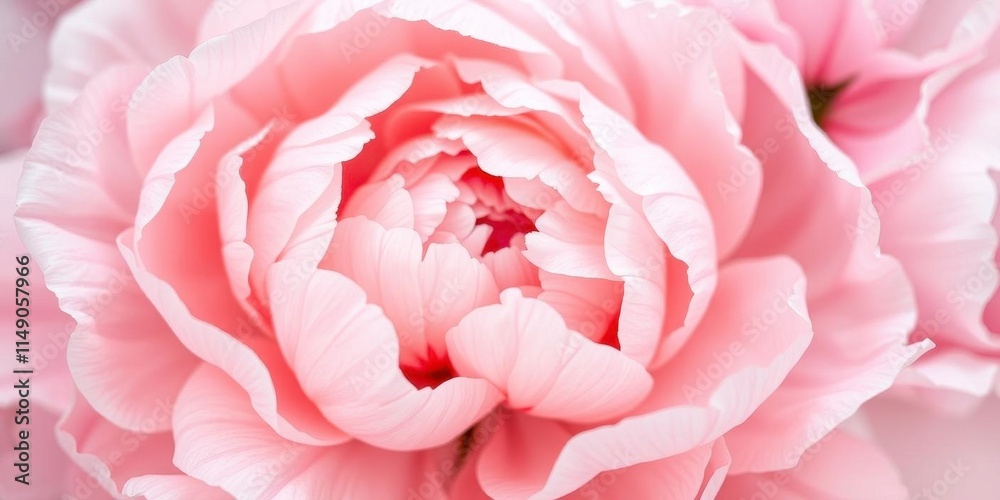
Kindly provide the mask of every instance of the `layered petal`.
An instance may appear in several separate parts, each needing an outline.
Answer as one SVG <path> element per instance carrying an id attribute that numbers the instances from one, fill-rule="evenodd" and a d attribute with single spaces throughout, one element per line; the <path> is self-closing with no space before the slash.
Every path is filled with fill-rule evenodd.
<path id="1" fill-rule="evenodd" d="M 485 379 L 504 392 L 509 406 L 532 415 L 578 422 L 601 421 L 626 412 L 644 398 L 652 386 L 652 379 L 642 366 L 608 346 L 594 343 L 579 333 L 568 329 L 556 311 L 541 301 L 524 298 L 516 288 L 502 292 L 500 304 L 477 309 L 469 313 L 447 336 L 449 354 L 453 367 L 460 375 Z"/>
<path id="2" fill-rule="evenodd" d="M 357 284 L 340 273 L 322 269 L 304 278 L 287 272 L 295 264 L 287 262 L 274 266 L 270 279 L 283 285 L 272 289 L 275 327 L 280 345 L 305 392 L 332 423 L 361 440 L 387 449 L 410 450 L 438 446 L 458 436 L 492 409 L 501 400 L 500 392 L 485 380 L 461 377 L 450 379 L 436 388 L 426 387 L 418 389 L 403 375 L 399 365 L 400 343 L 392 324 L 381 309 L 368 303 L 364 290 Z"/>

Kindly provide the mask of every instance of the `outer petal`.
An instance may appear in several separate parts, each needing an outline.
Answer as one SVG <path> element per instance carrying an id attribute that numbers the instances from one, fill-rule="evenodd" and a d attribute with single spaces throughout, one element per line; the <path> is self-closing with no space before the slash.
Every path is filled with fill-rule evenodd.
<path id="1" fill-rule="evenodd" d="M 445 461 L 452 458 L 445 449 L 406 453 L 393 452 L 369 446 L 357 441 L 331 447 L 315 447 L 287 441 L 274 433 L 254 412 L 242 390 L 224 374 L 205 365 L 197 371 L 179 398 L 175 425 L 177 445 L 174 460 L 182 470 L 239 498 L 405 498 L 411 490 L 424 492 L 424 483 L 431 480 Z M 443 498 L 440 485 L 431 483 L 431 498 Z M 379 471 L 393 471 L 385 475 Z"/>
<path id="2" fill-rule="evenodd" d="M 0 421 L 0 431 L 4 444 L 0 457 L 11 470 L 0 482 L 0 496 L 6 499 L 59 498 L 61 494 L 75 494 L 79 497 L 86 493 L 92 493 L 91 499 L 100 500 L 111 498 L 110 494 L 103 489 L 97 479 L 92 480 L 92 485 L 87 485 L 85 473 L 75 464 L 70 456 L 59 444 L 57 424 L 60 416 L 43 407 L 32 407 L 30 413 L 29 440 L 30 452 L 30 473 L 24 479 L 28 481 L 27 485 L 15 481 L 15 478 L 23 473 L 14 465 L 21 462 L 18 456 L 20 452 L 14 448 L 23 446 L 17 432 L 25 430 L 24 426 L 15 424 L 14 417 L 18 408 L 17 402 L 0 406 L 0 411 L 9 416 Z"/>
<path id="3" fill-rule="evenodd" d="M 1000 484 L 996 471 L 1000 469 L 1000 455 L 996 454 L 1000 446 L 1000 399 L 993 397 L 985 398 L 975 411 L 966 415 L 951 415 L 884 396 L 868 404 L 862 410 L 862 421 L 867 422 L 870 438 L 882 447 L 902 473 L 903 480 L 910 491 L 911 498 L 918 496 L 946 498 L 977 498 L 991 496 Z"/>
<path id="4" fill-rule="evenodd" d="M 122 427 L 137 429 L 147 415 L 165 403 L 169 406 L 194 364 L 191 355 L 186 352 L 140 290 L 114 242 L 119 233 L 130 225 L 137 198 L 138 178 L 128 156 L 122 115 L 115 112 L 114 101 L 123 93 L 130 93 L 140 74 L 130 71 L 112 71 L 90 83 L 85 96 L 45 122 L 26 161 L 19 197 L 18 226 L 30 254 L 38 261 L 49 287 L 59 299 L 61 307 L 78 323 L 68 347 L 69 366 L 80 388 L 100 413 Z M 102 138 L 96 146 L 80 134 L 99 132 Z M 155 422 L 159 429 L 170 427 L 168 419 Z M 108 364 L 107 356 L 115 356 L 121 362 Z"/>
<path id="5" fill-rule="evenodd" d="M 89 81 L 104 71 L 120 65 L 146 70 L 176 55 L 187 55 L 195 45 L 197 28 L 206 12 L 210 0 L 195 0 L 178 3 L 143 0 L 122 3 L 111 0 L 98 0 L 85 2 L 65 16 L 52 39 L 51 53 L 56 55 L 45 82 L 45 107 L 50 114 L 76 99 Z"/>
<path id="6" fill-rule="evenodd" d="M 121 234 L 119 247 L 138 283 L 186 348 L 200 358 L 222 368 L 247 390 L 257 410 L 282 436 L 309 443 L 343 442 L 348 437 L 330 425 L 303 394 L 288 366 L 284 363 L 263 319 L 242 307 L 238 299 L 233 296 L 223 257 L 218 206 L 198 202 L 200 196 L 216 182 L 220 159 L 231 146 L 260 128 L 243 109 L 224 99 L 220 99 L 201 114 L 198 120 L 168 144 L 145 178 L 135 219 L 135 229 Z"/>
<path id="7" fill-rule="evenodd" d="M 750 474 L 733 476 L 727 479 L 720 492 L 721 498 L 752 498 L 756 496 L 787 499 L 841 499 L 872 498 L 901 500 L 910 498 L 891 459 L 876 446 L 842 431 L 834 431 L 815 444 L 803 454 L 800 461 L 793 469 L 764 474 Z"/>
<path id="8" fill-rule="evenodd" d="M 183 474 L 152 474 L 133 478 L 126 482 L 122 490 L 124 494 L 133 497 L 141 496 L 149 500 L 186 500 L 194 498 L 209 500 L 223 500 L 232 498 L 232 496 L 217 488 L 212 487 L 197 479 Z"/>
<path id="9" fill-rule="evenodd" d="M 13 370 L 31 367 L 34 371 L 32 402 L 57 413 L 66 408 L 74 393 L 74 388 L 67 364 L 65 350 L 71 333 L 75 327 L 75 323 L 70 316 L 60 310 L 56 296 L 47 289 L 39 266 L 34 260 L 29 263 L 29 274 L 25 277 L 19 275 L 15 259 L 29 254 L 15 231 L 13 216 L 0 220 L 0 258 L 7 259 L 10 265 L 4 272 L 3 279 L 9 283 L 15 283 L 18 278 L 26 278 L 28 286 L 23 289 L 31 295 L 16 294 L 15 299 L 30 307 L 29 328 L 32 351 L 30 355 L 31 365 L 25 366 L 18 362 L 14 356 L 5 357 L 0 364 L 0 383 L 8 387 L 17 383 L 18 374 Z M 25 152 L 21 150 L 0 155 L 0 207 L 14 211 L 18 176 L 21 175 Z M 0 321 L 16 327 L 18 305 L 12 300 L 0 310 Z M 15 404 L 19 398 L 15 390 L 0 395 L 0 405 Z"/>
<path id="10" fill-rule="evenodd" d="M 159 432 L 154 430 L 163 427 L 162 421 L 171 419 L 172 404 L 170 408 L 164 406 L 145 416 L 145 428 L 154 431 L 128 430 L 116 426 L 97 414 L 83 399 L 78 397 L 74 400 L 72 410 L 64 414 L 58 425 L 57 436 L 64 450 L 84 473 L 71 479 L 72 494 L 85 499 L 88 493 L 101 497 L 103 492 L 119 499 L 122 486 L 131 478 L 149 474 L 178 474 L 179 470 L 170 462 L 174 443 L 169 432 Z"/>

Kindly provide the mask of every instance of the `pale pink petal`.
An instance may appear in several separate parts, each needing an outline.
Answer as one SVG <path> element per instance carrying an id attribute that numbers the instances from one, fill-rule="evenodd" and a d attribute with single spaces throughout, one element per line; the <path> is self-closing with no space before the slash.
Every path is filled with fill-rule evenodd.
<path id="1" fill-rule="evenodd" d="M 501 304 L 483 307 L 470 312 L 447 336 L 451 364 L 460 375 L 486 379 L 506 393 L 508 405 L 532 415 L 578 422 L 594 422 L 608 419 L 626 412 L 646 396 L 653 381 L 641 366 L 610 347 L 595 343 L 577 332 L 568 329 L 558 313 L 544 302 L 525 298 L 514 288 L 501 293 Z"/>
<path id="2" fill-rule="evenodd" d="M 633 126 L 581 89 L 580 106 L 584 121 L 601 153 L 595 156 L 596 171 L 590 175 L 600 186 L 602 194 L 614 204 L 627 204 L 629 210 L 644 217 L 658 239 L 666 245 L 670 255 L 663 263 L 655 253 L 627 271 L 629 276 L 666 274 L 667 289 L 671 290 L 661 328 L 659 313 L 655 308 L 652 325 L 619 335 L 623 351 L 644 364 L 654 367 L 660 366 L 681 348 L 704 313 L 716 282 L 716 247 L 709 212 L 696 187 L 675 159 L 660 147 L 647 141 Z M 659 342 L 658 350 L 652 353 L 642 348 Z M 623 323 L 628 326 L 638 326 L 635 320 L 627 319 Z M 636 283 L 637 287 L 649 289 L 648 284 Z M 662 278 L 654 276 L 653 284 Z M 667 334 L 666 342 L 660 337 Z"/>
<path id="3" fill-rule="evenodd" d="M 580 30 L 580 36 L 599 47 L 625 85 L 623 93 L 632 100 L 636 116 L 630 121 L 650 140 L 664 147 L 684 167 L 697 187 L 711 215 L 720 258 L 730 254 L 748 228 L 760 193 L 761 179 L 760 165 L 749 149 L 740 144 L 740 133 L 734 118 L 742 113 L 742 73 L 732 40 L 733 34 L 720 13 L 699 10 L 684 12 L 672 5 L 661 6 L 639 5 L 623 8 L 612 2 L 581 3 L 567 13 L 559 2 L 553 1 L 556 10 L 567 17 L 568 22 Z M 723 11 L 729 14 L 750 7 L 742 1 L 738 7 Z M 645 61 L 659 61 L 656 65 Z"/>
<path id="4" fill-rule="evenodd" d="M 554 496 L 532 495 L 531 484 L 545 479 L 540 473 L 550 468 L 560 449 L 570 437 L 569 431 L 557 424 L 518 415 L 504 425 L 491 440 L 475 463 L 481 485 L 491 498 L 502 499 L 527 498 L 555 498 Z M 681 499 L 695 498 L 701 489 L 713 452 L 714 447 L 710 444 L 669 458 L 629 466 L 633 459 L 629 448 L 621 447 L 611 453 L 611 459 L 619 465 L 601 473 L 570 494 L 558 497 L 573 500 L 600 498 L 658 499 L 662 498 Z M 517 474 L 521 482 L 497 481 L 504 474 Z M 516 461 L 511 461 L 511 457 L 518 457 Z"/>
<path id="5" fill-rule="evenodd" d="M 459 195 L 459 191 L 452 180 L 441 174 L 433 173 L 428 175 L 409 189 L 413 202 L 413 229 L 417 231 L 423 240 L 427 240 L 444 220 L 447 214 L 447 204 L 456 200 Z"/>
<path id="6" fill-rule="evenodd" d="M 318 410 L 305 396 L 295 381 L 290 369 L 279 356 L 273 340 L 263 337 L 259 330 L 259 325 L 244 315 L 233 317 L 232 331 L 226 331 L 195 316 L 173 288 L 148 270 L 137 259 L 131 234 L 124 234 L 119 242 L 120 248 L 140 286 L 161 313 L 186 348 L 199 357 L 223 369 L 245 389 L 262 418 L 280 434 L 298 442 L 313 443 L 342 443 L 349 438 L 322 418 Z"/>
<path id="7" fill-rule="evenodd" d="M 381 225 L 360 217 L 341 220 L 334 234 L 330 249 L 321 266 L 347 276 L 365 291 L 368 302 L 381 307 L 394 326 L 401 345 L 400 359 L 405 366 L 419 366 L 428 361 L 439 361 L 445 358 L 444 333 L 475 307 L 497 302 L 497 290 L 491 274 L 484 264 L 473 258 L 458 244 L 430 244 L 425 252 L 418 233 L 410 229 L 384 229 Z"/>
<path id="8" fill-rule="evenodd" d="M 377 223 L 385 229 L 401 228 L 414 229 L 415 223 L 414 200 L 409 191 L 404 189 L 405 181 L 398 173 L 380 182 L 373 182 L 360 186 L 352 195 L 340 215 L 340 219 L 344 220 L 357 217 L 362 217 Z"/>
<path id="9" fill-rule="evenodd" d="M 798 67 L 802 67 L 804 58 L 802 41 L 792 27 L 780 21 L 774 0 L 686 0 L 693 5 L 710 6 L 718 11 L 721 17 L 727 18 L 749 39 L 757 41 L 766 41 L 777 46 L 786 57 L 796 63 Z"/>
<path id="10" fill-rule="evenodd" d="M 748 474 L 732 476 L 725 481 L 720 492 L 720 498 L 741 498 L 838 499 L 871 498 L 904 500 L 910 497 L 891 458 L 873 444 L 838 430 L 829 434 L 806 451 L 794 468 L 765 474 Z"/>
<path id="11" fill-rule="evenodd" d="M 498 291 L 512 287 L 529 286 L 540 286 L 539 270 L 523 256 L 523 249 L 516 246 L 510 246 L 482 256 L 483 263 L 489 268 L 496 282 Z"/>
<path id="12" fill-rule="evenodd" d="M 131 478 L 149 474 L 178 474 L 178 469 L 170 462 L 174 444 L 170 432 L 160 432 L 156 429 L 168 428 L 171 424 L 164 426 L 162 422 L 171 420 L 172 401 L 170 407 L 162 406 L 145 415 L 143 429 L 127 430 L 116 426 L 99 415 L 80 397 L 74 400 L 72 410 L 63 415 L 58 425 L 58 438 L 61 446 L 87 476 L 74 478 L 72 494 L 85 498 L 87 493 L 96 494 L 99 498 L 102 489 L 117 499 L 123 485 Z"/>
<path id="13" fill-rule="evenodd" d="M 147 172 L 166 145 L 195 122 L 210 101 L 231 88 L 267 59 L 280 44 L 290 42 L 311 7 L 307 2 L 300 2 L 269 12 L 266 17 L 207 41 L 196 47 L 188 57 L 176 56 L 152 69 L 137 89 L 126 111 L 128 132 L 131 143 L 131 155 L 140 172 Z"/>
<path id="14" fill-rule="evenodd" d="M 679 279 L 675 275 L 685 271 L 677 266 L 668 267 L 673 260 L 654 232 L 647 219 L 627 204 L 613 204 L 608 217 L 604 241 L 609 268 L 624 281 L 618 323 L 617 337 L 623 353 L 645 364 L 650 364 L 662 341 L 663 346 L 685 341 L 681 336 L 674 335 L 662 340 L 662 329 L 667 318 L 668 298 L 667 283 L 671 278 L 675 284 Z M 681 287 L 670 287 L 670 298 L 678 303 L 674 297 L 683 293 Z"/>
<path id="15" fill-rule="evenodd" d="M 634 103 L 630 100 L 619 75 L 612 66 L 609 55 L 600 53 L 597 46 L 607 43 L 611 37 L 598 35 L 600 30 L 578 25 L 580 17 L 573 15 L 582 9 L 606 7 L 602 4 L 559 4 L 555 1 L 541 2 L 507 2 L 500 0 L 483 0 L 484 4 L 502 14 L 545 45 L 547 49 L 556 54 L 563 68 L 554 68 L 546 66 L 533 67 L 533 73 L 543 77 L 552 75 L 555 69 L 562 69 L 562 77 L 570 81 L 584 82 L 601 99 L 625 116 L 634 116 Z M 590 33 L 589 38 L 581 33 Z"/>
<path id="16" fill-rule="evenodd" d="M 862 411 L 874 441 L 879 444 L 902 473 L 902 480 L 909 489 L 911 499 L 918 496 L 957 499 L 990 497 L 1000 484 L 996 471 L 1000 469 L 1000 457 L 996 451 L 1000 446 L 1000 427 L 996 424 L 1000 416 L 1000 398 L 991 397 L 982 399 L 982 403 L 972 414 L 954 415 L 929 410 L 925 405 L 916 405 L 889 398 L 880 398 L 866 405 Z"/>
<path id="17" fill-rule="evenodd" d="M 286 272 L 294 262 L 275 265 L 269 279 L 283 286 L 272 289 L 275 326 L 281 347 L 304 390 L 331 422 L 363 441 L 389 449 L 417 449 L 440 445 L 458 436 L 495 406 L 501 396 L 487 381 L 460 377 L 449 380 L 438 387 L 418 389 L 405 378 L 399 366 L 400 343 L 391 323 L 378 307 L 368 304 L 363 289 L 339 273 L 321 269 L 311 276 L 300 277 Z M 284 296 L 283 303 L 276 302 L 275 293 Z M 360 331 L 367 332 L 363 337 L 355 334 Z"/>
<path id="18" fill-rule="evenodd" d="M 564 498 L 576 500 L 599 498 L 625 498 L 641 500 L 668 499 L 683 500 L 697 498 L 702 486 L 707 468 L 712 457 L 712 445 L 706 445 L 676 456 L 668 458 L 603 472 L 572 494 Z"/>
<path id="19" fill-rule="evenodd" d="M 261 318 L 246 311 L 232 294 L 223 258 L 217 207 L 211 204 L 193 212 L 184 209 L 194 205 L 206 186 L 214 186 L 219 161 L 231 145 L 259 130 L 259 124 L 231 118 L 247 116 L 244 111 L 221 99 L 183 133 L 170 142 L 145 179 L 134 232 L 123 233 L 118 247 L 126 257 L 133 275 L 186 348 L 197 356 L 224 369 L 248 391 L 258 411 L 282 435 L 307 442 L 342 442 L 347 436 L 329 425 L 314 406 L 304 398 L 289 369 L 280 358 Z M 198 245 L 184 245 L 193 239 Z"/>
<path id="20" fill-rule="evenodd" d="M 255 253 L 246 240 L 250 188 L 253 184 L 251 172 L 259 162 L 266 162 L 270 157 L 270 146 L 275 140 L 283 123 L 276 119 L 267 123 L 264 127 L 229 150 L 221 159 L 215 174 L 216 198 L 223 260 L 233 294 L 243 308 L 249 312 L 253 311 L 254 304 L 250 280 L 250 271 Z M 206 195 L 199 209 L 204 210 L 211 202 Z M 189 214 L 197 213 L 198 207 L 191 207 Z"/>
<path id="21" fill-rule="evenodd" d="M 113 0 L 86 1 L 65 15 L 53 37 L 51 53 L 57 55 L 47 76 L 44 90 L 46 110 L 51 113 L 70 103 L 80 95 L 87 83 L 102 72 L 117 66 L 126 66 L 147 70 L 176 55 L 187 55 L 196 44 L 196 32 L 210 0 L 197 0 L 178 3 L 143 0 L 120 3 Z"/>
<path id="22" fill-rule="evenodd" d="M 620 332 L 608 328 L 614 328 L 618 321 L 619 309 L 622 303 L 622 282 L 583 278 L 536 271 L 536 278 L 540 283 L 525 283 L 529 285 L 538 285 L 542 289 L 538 298 L 548 304 L 559 313 L 569 329 L 575 331 L 596 342 L 604 341 L 606 333 L 612 337 Z"/>
<path id="23" fill-rule="evenodd" d="M 535 493 L 545 482 L 548 471 L 572 435 L 565 425 L 554 421 L 535 418 L 516 412 L 498 431 L 496 435 L 487 443 L 477 464 L 476 475 L 480 485 L 490 498 L 503 500 L 540 497 Z M 571 492 L 574 488 L 570 488 L 563 494 Z M 557 498 L 554 494 L 548 498 Z"/>
<path id="24" fill-rule="evenodd" d="M 576 210 L 590 214 L 601 215 L 607 210 L 607 204 L 596 191 L 593 183 L 586 178 L 586 171 L 582 168 L 576 155 L 586 158 L 586 152 L 566 151 L 535 124 L 520 120 L 478 116 L 470 118 L 451 117 L 437 123 L 434 128 L 439 137 L 451 140 L 460 140 L 476 157 L 479 167 L 485 172 L 494 176 L 527 179 L 538 179 L 545 185 L 554 189 Z M 542 104 L 527 103 L 542 107 Z M 559 108 L 561 114 L 567 113 Z"/>
<path id="25" fill-rule="evenodd" d="M 873 193 L 886 201 L 878 205 L 883 227 L 882 244 L 885 250 L 900 259 L 914 285 L 921 314 L 917 335 L 930 338 L 937 343 L 947 343 L 1000 354 L 1000 336 L 988 330 L 998 325 L 991 318 L 987 306 L 997 287 L 997 265 L 995 261 L 997 237 L 993 223 L 998 189 L 988 170 L 997 167 L 995 137 L 1000 128 L 996 115 L 983 109 L 982 102 L 994 94 L 1000 75 L 996 70 L 978 77 L 971 77 L 945 90 L 935 101 L 928 116 L 928 124 L 936 133 L 928 153 L 899 173 L 872 186 Z"/>
<path id="26" fill-rule="evenodd" d="M 709 500 L 717 497 L 722 486 L 727 477 L 731 463 L 731 456 L 723 438 L 719 438 L 713 445 L 711 457 L 705 472 L 704 482 L 698 496 L 699 500 Z"/>
<path id="27" fill-rule="evenodd" d="M 922 357 L 899 376 L 890 392 L 896 396 L 924 404 L 929 411 L 953 413 L 957 415 L 968 414 L 981 404 L 983 398 L 991 396 L 1000 386 L 1000 363 L 995 357 L 982 356 L 956 346 L 944 345 L 937 346 L 926 355 Z"/>
<path id="28" fill-rule="evenodd" d="M 234 3 L 227 0 L 211 0 L 203 14 L 198 32 L 198 38 L 199 43 L 227 33 L 265 17 L 272 11 L 286 6 L 300 0 L 242 0 L 238 3 Z M 366 3 L 376 3 L 374 0 Z"/>
<path id="29" fill-rule="evenodd" d="M 879 34 L 874 17 L 861 2 L 845 0 L 826 1 L 818 0 L 773 0 L 778 15 L 782 21 L 794 29 L 801 41 L 803 58 L 801 68 L 805 81 L 827 84 L 833 86 L 852 77 L 864 63 L 866 56 L 871 56 L 879 45 Z"/>
<path id="30" fill-rule="evenodd" d="M 551 273 L 586 278 L 617 280 L 618 278 L 608 267 L 604 246 L 604 229 L 606 222 L 602 217 L 578 212 L 561 200 L 549 210 L 545 211 L 535 222 L 538 231 L 529 233 L 525 236 L 526 249 L 524 255 L 532 264 Z"/>
<path id="31" fill-rule="evenodd" d="M 990 15 L 990 4 L 969 0 L 926 0 L 918 4 L 908 3 L 903 0 L 877 0 L 875 4 L 879 11 L 879 17 L 893 47 L 915 55 L 926 55 L 938 50 L 946 49 L 954 40 L 964 21 L 973 19 L 970 15 L 985 16 Z"/>
<path id="32" fill-rule="evenodd" d="M 852 415 L 864 402 L 889 388 L 901 371 L 930 347 L 929 342 L 905 346 L 905 330 L 900 325 L 912 324 L 912 305 L 905 296 L 906 282 L 897 265 L 886 261 L 883 266 L 872 269 L 872 274 L 864 279 L 849 282 L 822 298 L 809 300 L 810 313 L 816 333 L 810 347 L 779 389 L 743 424 L 727 434 L 727 444 L 733 457 L 733 472 L 773 470 L 792 467 L 806 449 Z M 889 302 L 888 297 L 898 297 L 896 303 Z"/>
<path id="33" fill-rule="evenodd" d="M 178 411 L 175 422 L 177 446 L 173 459 L 184 472 L 239 498 L 405 498 L 411 488 L 417 490 L 437 472 L 443 460 L 450 459 L 447 449 L 402 453 L 383 450 L 355 441 L 336 446 L 320 447 L 305 445 L 283 439 L 259 418 L 242 390 L 223 373 L 206 366 L 197 371 L 178 399 Z M 440 485 L 432 485 L 430 498 L 443 498 Z M 373 474 L 379 471 L 392 471 L 392 474 Z"/>
<path id="34" fill-rule="evenodd" d="M 130 71 L 110 71 L 89 84 L 86 95 L 45 122 L 26 161 L 18 201 L 17 224 L 28 249 L 46 277 L 46 285 L 59 297 L 60 307 L 78 323 L 69 343 L 69 364 L 78 385 L 99 412 L 119 426 L 136 430 L 150 411 L 171 402 L 195 363 L 141 292 L 116 246 L 115 238 L 132 223 L 140 180 L 129 160 L 122 114 L 114 112 L 117 97 L 132 90 L 140 75 Z M 106 133 L 98 144 L 86 142 L 87 149 L 79 149 L 86 139 L 77 135 L 100 129 L 102 122 Z M 170 428 L 168 419 L 156 422 L 157 429 Z M 108 356 L 120 357 L 122 361 L 108 365 Z M 64 210 L 68 203 L 76 208 L 71 211 Z M 72 248 L 71 254 L 56 250 Z M 137 339 L 136 331 L 146 332 Z"/>
<path id="35" fill-rule="evenodd" d="M 133 497 L 141 497 L 151 500 L 186 500 L 194 498 L 209 500 L 225 500 L 233 497 L 219 489 L 212 487 L 193 477 L 181 474 L 152 474 L 135 477 L 127 481 L 122 490 L 123 494 Z"/>
<path id="36" fill-rule="evenodd" d="M 337 166 L 356 157 L 364 145 L 375 136 L 366 119 L 388 108 L 410 87 L 415 74 L 430 63 L 416 58 L 401 56 L 388 62 L 357 82 L 340 96 L 336 104 L 320 116 L 296 126 L 281 143 L 263 174 L 250 205 L 247 242 L 254 250 L 254 263 L 251 269 L 251 281 L 257 291 L 265 289 L 262 282 L 268 267 L 275 262 L 296 229 L 296 223 L 309 208 L 318 201 L 335 208 L 340 202 L 339 196 L 332 199 L 321 197 L 330 185 L 341 180 L 333 175 Z M 335 185 L 332 193 L 339 195 L 340 187 Z"/>

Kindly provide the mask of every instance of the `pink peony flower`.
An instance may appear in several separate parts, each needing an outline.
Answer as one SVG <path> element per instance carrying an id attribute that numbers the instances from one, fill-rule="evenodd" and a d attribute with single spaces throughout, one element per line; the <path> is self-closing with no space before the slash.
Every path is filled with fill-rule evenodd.
<path id="1" fill-rule="evenodd" d="M 59 49 L 44 92 L 50 110 L 27 156 L 18 196 L 18 230 L 64 310 L 76 321 L 66 358 L 80 397 L 57 427 L 77 464 L 111 493 L 154 498 L 692 498 L 820 491 L 832 496 L 904 497 L 906 491 L 888 459 L 868 442 L 834 430 L 928 347 L 929 340 L 907 345 L 917 312 L 903 267 L 878 249 L 879 225 L 861 168 L 814 123 L 798 66 L 776 45 L 732 30 L 722 10 L 643 4 L 432 0 L 173 3 L 91 2 L 70 12 L 55 35 Z"/>
<path id="2" fill-rule="evenodd" d="M 996 146 L 1000 130 L 994 111 L 997 98 L 1000 3 L 992 1 L 857 1 L 811 2 L 777 0 L 757 3 L 713 1 L 715 7 L 726 11 L 747 37 L 776 44 L 788 58 L 797 62 L 825 133 L 858 164 L 862 180 L 873 192 L 875 215 L 881 222 L 881 248 L 901 261 L 914 287 L 919 318 L 910 340 L 931 339 L 937 347 L 905 370 L 890 393 L 865 407 L 860 417 L 867 438 L 884 446 L 899 467 L 914 498 L 970 498 L 991 496 L 997 485 L 997 456 L 984 451 L 997 446 L 996 433 L 985 429 L 986 422 L 997 417 L 996 395 L 1000 395 L 1000 301 L 997 297 L 997 172 L 1000 156 Z"/>

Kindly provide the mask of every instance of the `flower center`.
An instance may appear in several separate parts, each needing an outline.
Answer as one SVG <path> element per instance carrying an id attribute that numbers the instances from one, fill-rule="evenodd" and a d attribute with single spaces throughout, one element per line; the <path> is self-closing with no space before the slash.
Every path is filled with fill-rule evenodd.
<path id="1" fill-rule="evenodd" d="M 483 251 L 484 254 L 496 251 L 510 246 L 511 241 L 516 235 L 529 233 L 536 230 L 535 226 L 529 218 L 522 214 L 513 210 L 507 210 L 501 213 L 490 213 L 476 220 L 476 225 L 486 225 L 491 227 L 492 231 L 487 241 Z"/>
<path id="2" fill-rule="evenodd" d="M 475 167 L 465 173 L 460 182 L 471 190 L 476 195 L 476 201 L 472 207 L 477 217 L 475 221 L 476 226 L 489 226 L 490 234 L 481 253 L 486 254 L 510 247 L 517 237 L 537 230 L 532 218 L 525 213 L 525 209 L 510 199 L 505 190 L 505 184 L 502 178 L 490 175 Z"/>
<path id="3" fill-rule="evenodd" d="M 828 86 L 820 84 L 811 86 L 807 88 L 812 114 L 815 122 L 822 127 L 825 119 L 828 115 L 831 109 L 831 105 L 839 93 L 848 85 L 847 81 L 832 86 Z"/>

